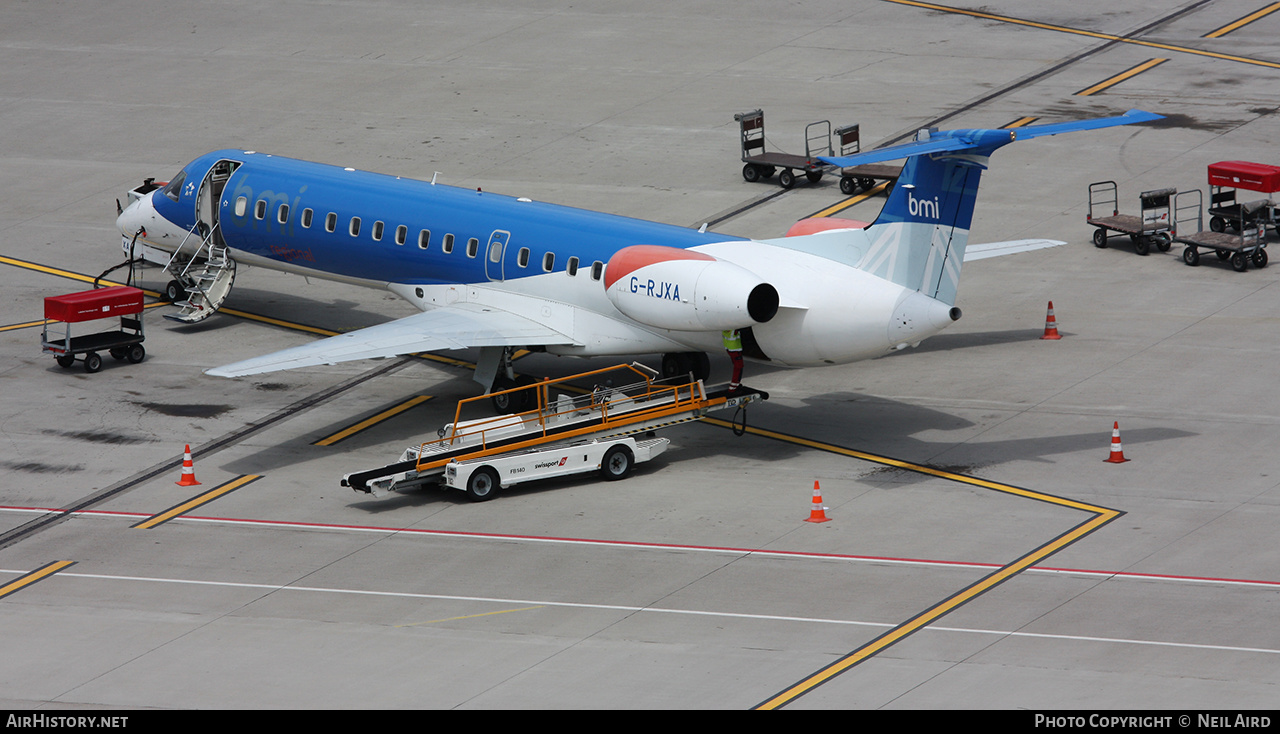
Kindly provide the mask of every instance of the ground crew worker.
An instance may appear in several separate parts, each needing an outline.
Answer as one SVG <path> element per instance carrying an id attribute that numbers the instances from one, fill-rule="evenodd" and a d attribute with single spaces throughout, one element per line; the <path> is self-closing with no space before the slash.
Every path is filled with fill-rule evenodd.
<path id="1" fill-rule="evenodd" d="M 722 338 L 723 344 L 731 360 L 733 367 L 730 383 L 730 393 L 736 393 L 740 386 L 743 369 L 742 340 L 738 329 L 722 331 Z"/>

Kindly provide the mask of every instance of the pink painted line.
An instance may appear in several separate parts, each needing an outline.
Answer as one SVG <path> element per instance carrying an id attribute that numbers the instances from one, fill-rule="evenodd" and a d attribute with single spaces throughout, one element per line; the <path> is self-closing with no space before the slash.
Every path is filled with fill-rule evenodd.
<path id="1" fill-rule="evenodd" d="M 958 568 L 999 569 L 1003 564 L 812 552 L 758 549 L 616 540 L 438 530 L 342 524 L 199 516 L 184 516 L 173 520 L 177 522 L 188 521 L 323 530 L 345 530 L 363 532 L 400 533 L 428 536 L 504 540 L 653 549 L 828 559 Z M 1280 587 L 1280 581 L 1276 581 L 1166 574 L 1156 574 L 1034 566 L 1027 571 L 1134 579 Z M 81 510 L 73 514 L 112 517 L 151 517 L 148 513 L 119 512 L 98 510 Z M 58 508 L 0 506 L 0 511 L 27 512 L 63 512 Z"/>

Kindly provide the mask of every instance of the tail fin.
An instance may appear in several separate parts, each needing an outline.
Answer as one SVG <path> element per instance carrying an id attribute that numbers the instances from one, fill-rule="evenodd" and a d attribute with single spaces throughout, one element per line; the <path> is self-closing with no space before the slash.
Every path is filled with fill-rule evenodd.
<path id="1" fill-rule="evenodd" d="M 909 158 L 881 214 L 867 230 L 871 246 L 860 267 L 878 276 L 950 305 L 954 305 L 982 168 L 985 168 L 986 156 L 945 157 L 915 156 Z"/>
<path id="2" fill-rule="evenodd" d="M 1010 129 L 979 129 L 938 132 L 922 131 L 915 142 L 842 157 L 820 156 L 825 163 L 846 167 L 907 157 L 907 162 L 879 218 L 866 230 L 872 244 L 860 267 L 876 275 L 953 306 L 970 227 L 979 180 L 993 151 L 1016 140 L 1158 120 L 1162 116 L 1133 109 L 1122 116 Z"/>

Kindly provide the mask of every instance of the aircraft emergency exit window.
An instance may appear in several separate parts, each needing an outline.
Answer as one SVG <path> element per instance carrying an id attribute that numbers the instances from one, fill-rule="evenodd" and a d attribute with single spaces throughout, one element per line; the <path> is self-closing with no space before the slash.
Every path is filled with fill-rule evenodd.
<path id="1" fill-rule="evenodd" d="M 430 240 L 430 230 L 421 230 L 418 239 L 418 247 L 424 250 L 428 249 Z"/>
<path id="2" fill-rule="evenodd" d="M 593 280 L 599 281 L 602 277 L 604 267 L 604 263 L 600 261 L 595 261 L 592 266 L 591 276 Z"/>
<path id="3" fill-rule="evenodd" d="M 442 246 L 443 252 L 447 254 L 451 253 L 453 248 L 454 238 L 454 234 L 445 234 Z"/>
<path id="4" fill-rule="evenodd" d="M 266 200 L 262 199 L 257 201 L 255 205 L 255 218 L 262 221 L 265 217 L 267 204 Z"/>
<path id="5" fill-rule="evenodd" d="M 287 224 L 289 216 L 289 206 L 286 204 L 281 204 L 278 209 L 277 219 L 280 224 Z"/>
<path id="6" fill-rule="evenodd" d="M 358 236 L 360 231 L 361 221 L 359 217 L 352 217 L 350 221 L 349 230 L 350 235 L 354 237 Z"/>
<path id="7" fill-rule="evenodd" d="M 375 221 L 372 234 L 375 241 L 381 241 L 385 226 L 383 221 Z"/>
<path id="8" fill-rule="evenodd" d="M 332 233 L 336 230 L 337 217 L 336 213 L 331 212 L 327 214 L 325 228 L 327 232 Z"/>
<path id="9" fill-rule="evenodd" d="M 395 240 L 397 245 L 404 245 L 407 240 L 407 226 L 403 225 L 399 225 L 396 230 Z"/>
<path id="10" fill-rule="evenodd" d="M 543 263 L 543 269 L 547 272 L 553 272 L 555 256 L 551 251 L 544 254 Z"/>
<path id="11" fill-rule="evenodd" d="M 474 238 L 469 238 L 467 246 L 467 256 L 470 258 L 474 258 L 478 251 L 478 239 Z"/>
<path id="12" fill-rule="evenodd" d="M 237 198 L 235 205 L 234 213 L 236 217 L 244 217 L 247 210 L 247 197 L 241 196 Z"/>
<path id="13" fill-rule="evenodd" d="M 578 268 L 579 259 L 576 255 L 568 259 L 566 269 L 567 276 L 575 276 Z"/>
<path id="14" fill-rule="evenodd" d="M 530 257 L 530 249 L 526 247 L 520 249 L 518 253 L 518 263 L 519 267 L 524 268 L 528 266 Z"/>
<path id="15" fill-rule="evenodd" d="M 307 207 L 303 212 L 301 222 L 303 228 L 310 228 L 313 220 L 314 211 Z"/>

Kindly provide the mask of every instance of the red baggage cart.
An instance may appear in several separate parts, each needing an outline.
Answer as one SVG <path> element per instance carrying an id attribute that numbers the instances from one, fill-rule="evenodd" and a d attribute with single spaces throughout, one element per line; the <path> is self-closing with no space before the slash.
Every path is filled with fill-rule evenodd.
<path id="1" fill-rule="evenodd" d="M 1249 202 L 1240 202 L 1237 198 L 1238 190 L 1250 191 L 1269 194 L 1280 191 L 1280 166 L 1276 166 L 1242 161 L 1223 161 L 1208 165 L 1208 180 L 1210 187 L 1210 229 L 1214 232 L 1224 232 L 1230 229 L 1238 233 L 1256 223 L 1262 226 L 1277 226 L 1280 220 L 1277 216 L 1275 202 L 1268 198 Z"/>
<path id="2" fill-rule="evenodd" d="M 81 354 L 86 371 L 92 373 L 101 369 L 102 360 L 98 352 L 106 349 L 117 361 L 126 359 L 135 364 L 145 359 L 144 338 L 142 319 L 143 293 L 138 287 L 116 286 L 45 298 L 45 320 L 41 338 L 42 352 L 54 354 L 58 365 L 69 368 Z M 72 325 L 107 318 L 119 318 L 121 328 L 72 337 Z M 61 339 L 50 335 L 50 323 L 66 325 Z"/>

